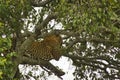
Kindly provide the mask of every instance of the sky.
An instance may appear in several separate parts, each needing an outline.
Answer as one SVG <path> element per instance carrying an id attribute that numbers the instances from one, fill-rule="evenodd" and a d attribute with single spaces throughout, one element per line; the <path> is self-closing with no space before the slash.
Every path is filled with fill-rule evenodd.
<path id="1" fill-rule="evenodd" d="M 72 65 L 72 61 L 66 57 L 64 57 L 62 56 L 59 61 L 52 60 L 50 61 L 52 64 L 57 66 L 65 72 L 65 75 L 62 76 L 63 80 L 73 80 L 74 78 L 73 72 L 75 71 L 75 66 Z M 47 80 L 62 80 L 57 78 L 58 77 L 53 78 L 53 76 L 48 77 L 49 79 Z"/>

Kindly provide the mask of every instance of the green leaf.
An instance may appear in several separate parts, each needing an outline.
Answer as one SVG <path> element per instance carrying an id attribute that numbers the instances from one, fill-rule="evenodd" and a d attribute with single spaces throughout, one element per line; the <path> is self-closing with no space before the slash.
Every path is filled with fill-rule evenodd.
<path id="1" fill-rule="evenodd" d="M 0 65 L 3 66 L 4 66 L 7 60 L 6 58 L 0 58 Z"/>
<path id="2" fill-rule="evenodd" d="M 0 79 L 3 79 L 2 75 L 3 73 L 4 72 L 0 71 Z"/>

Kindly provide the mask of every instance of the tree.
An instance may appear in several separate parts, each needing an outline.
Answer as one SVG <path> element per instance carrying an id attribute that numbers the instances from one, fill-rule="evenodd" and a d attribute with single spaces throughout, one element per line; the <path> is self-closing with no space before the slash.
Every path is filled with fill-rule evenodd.
<path id="1" fill-rule="evenodd" d="M 76 69 L 74 73 L 75 77 L 75 80 L 87 79 L 91 78 L 92 79 L 102 79 L 100 80 L 109 79 L 120 79 L 120 72 L 119 74 L 120 68 L 120 53 L 120 18 L 119 20 L 120 12 L 120 1 L 118 0 L 88 0 L 90 1 L 84 0 L 85 1 L 79 0 L 42 0 L 14 0 L 16 1 L 10 0 L 1 0 L 0 3 L 0 38 L 0 70 L 0 79 L 13 79 L 17 70 L 18 65 L 20 64 L 27 65 L 27 64 L 32 65 L 44 65 L 44 67 L 48 69 L 59 77 L 60 77 L 59 73 L 63 72 L 48 62 L 46 62 L 42 61 L 38 62 L 35 60 L 31 61 L 30 58 L 26 57 L 23 56 L 26 49 L 34 40 L 41 40 L 44 36 L 50 32 L 56 32 L 63 36 L 62 38 L 64 42 L 63 43 L 63 48 L 61 51 L 64 53 L 61 55 L 68 57 L 73 61 L 73 65 L 75 65 Z M 62 24 L 62 28 L 56 30 L 55 26 L 58 24 Z M 51 69 L 45 65 L 48 64 L 53 68 Z M 52 24 L 49 22 L 54 22 L 54 25 L 50 25 Z M 32 75 L 27 74 L 31 77 Z"/>

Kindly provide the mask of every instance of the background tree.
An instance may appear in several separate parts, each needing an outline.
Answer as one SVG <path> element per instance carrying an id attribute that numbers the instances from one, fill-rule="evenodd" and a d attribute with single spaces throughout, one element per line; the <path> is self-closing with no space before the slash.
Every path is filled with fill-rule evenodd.
<path id="1" fill-rule="evenodd" d="M 73 61 L 73 65 L 75 65 L 76 69 L 74 73 L 75 77 L 75 80 L 88 79 L 102 79 L 100 80 L 109 79 L 120 79 L 120 72 L 119 74 L 120 68 L 120 14 L 120 1 L 118 0 L 83 0 L 33 0 L 14 0 L 16 1 L 10 0 L 1 0 L 0 3 L 0 55 L 0 79 L 7 79 L 5 80 L 11 79 L 14 77 L 17 70 L 18 65 L 21 64 L 29 66 L 32 65 L 43 65 L 54 73 L 59 77 L 61 76 L 57 74 L 62 72 L 62 71 L 58 69 L 48 62 L 41 61 L 37 63 L 36 59 L 31 61 L 31 58 L 27 57 L 27 58 L 23 56 L 26 49 L 30 44 L 33 40 L 40 40 L 47 34 L 51 31 L 52 32 L 56 32 L 62 35 L 63 35 L 63 47 L 62 51 L 64 56 L 68 57 Z M 58 24 L 62 24 L 62 28 L 58 30 L 54 27 Z M 46 64 L 52 67 L 52 69 L 46 66 Z M 50 25 L 52 24 L 49 22 L 54 22 L 54 25 Z M 34 76 L 30 74 L 27 75 L 35 77 Z"/>

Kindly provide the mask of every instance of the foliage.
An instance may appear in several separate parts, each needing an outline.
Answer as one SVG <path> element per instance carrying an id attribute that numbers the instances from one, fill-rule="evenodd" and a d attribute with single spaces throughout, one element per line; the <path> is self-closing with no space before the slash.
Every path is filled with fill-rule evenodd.
<path id="1" fill-rule="evenodd" d="M 14 32 L 18 33 L 22 27 L 20 26 L 23 26 L 23 22 L 22 18 L 26 18 L 28 15 L 28 11 L 31 10 L 31 7 L 29 7 L 29 3 L 27 1 L 23 0 L 18 0 L 12 1 L 14 0 L 0 0 L 0 79 L 8 80 L 11 79 L 13 74 L 12 75 L 13 65 L 14 65 L 12 61 L 13 59 L 11 58 L 16 56 L 16 53 L 10 48 L 14 45 L 12 45 L 12 41 L 13 33 L 16 33 Z"/>
<path id="2" fill-rule="evenodd" d="M 120 67 L 120 59 L 120 8 L 120 1 L 118 0 L 51 0 L 53 1 L 47 0 L 43 0 L 43 4 L 40 0 L 31 1 L 33 0 L 0 0 L 0 55 L 0 70 L 0 79 L 4 78 L 3 74 L 8 74 L 7 77 L 11 76 L 12 59 L 15 54 L 17 54 L 17 50 L 24 40 L 28 37 L 27 33 L 35 33 L 37 32 L 37 36 L 38 40 L 41 39 L 41 35 L 45 33 L 47 33 L 56 29 L 57 24 L 62 24 L 62 28 L 57 31 L 61 34 L 64 35 L 63 38 L 64 42 L 63 43 L 65 47 L 63 52 L 65 52 L 64 56 L 68 57 L 73 61 L 73 65 L 75 65 L 76 69 L 74 73 L 75 77 L 75 80 L 90 79 L 100 80 L 109 79 L 120 79 Z M 52 25 L 48 22 L 54 19 L 54 25 Z M 40 30 L 36 31 L 36 30 L 39 26 Z M 57 17 L 52 14 L 56 14 L 57 12 Z M 49 14 L 50 15 L 54 16 L 53 17 L 49 17 Z M 29 28 L 33 28 L 32 32 Z"/>
<path id="3" fill-rule="evenodd" d="M 0 62 L 1 60 L 0 65 L 0 70 L 1 68 L 0 73 L 1 73 L 0 76 L 1 74 L 0 79 L 7 79 L 5 80 L 9 79 L 12 79 L 11 75 L 12 76 L 13 75 L 12 72 L 13 68 L 12 70 L 14 64 L 12 63 L 11 58 L 11 57 L 15 56 L 15 55 L 14 51 L 13 53 L 9 53 L 6 57 L 0 57 Z"/>

